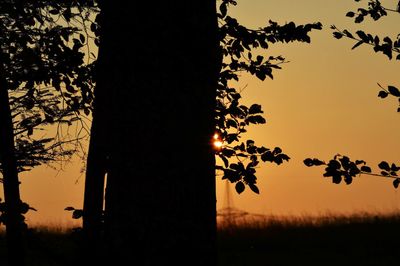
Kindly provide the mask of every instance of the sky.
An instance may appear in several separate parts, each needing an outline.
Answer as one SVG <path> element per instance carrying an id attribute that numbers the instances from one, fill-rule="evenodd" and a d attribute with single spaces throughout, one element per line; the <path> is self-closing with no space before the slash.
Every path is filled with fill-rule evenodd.
<path id="1" fill-rule="evenodd" d="M 337 40 L 332 37 L 331 25 L 352 31 L 362 29 L 371 33 L 396 38 L 399 29 L 394 26 L 400 25 L 400 15 L 394 14 L 374 23 L 369 20 L 360 25 L 344 15 L 349 11 L 367 4 L 366 0 L 356 3 L 352 0 L 239 0 L 238 5 L 230 9 L 229 14 L 247 27 L 254 29 L 266 25 L 269 19 L 282 23 L 293 21 L 299 24 L 321 21 L 324 30 L 311 33 L 312 44 L 296 44 L 274 45 L 262 54 L 284 56 L 289 63 L 283 65 L 283 69 L 274 72 L 274 80 L 260 81 L 244 74 L 236 86 L 244 89 L 242 94 L 244 103 L 257 103 L 262 105 L 268 123 L 250 127 L 247 137 L 255 140 L 258 144 L 272 148 L 278 145 L 292 159 L 283 165 L 262 164 L 258 170 L 259 196 L 248 189 L 238 196 L 232 187 L 229 187 L 234 207 L 249 213 L 271 215 L 302 215 L 349 214 L 355 212 L 391 212 L 400 209 L 400 192 L 393 188 L 391 181 L 382 177 L 364 176 L 357 177 L 350 186 L 332 184 L 331 179 L 322 177 L 324 167 L 307 168 L 303 163 L 304 158 L 314 157 L 329 161 L 335 154 L 349 155 L 352 159 L 363 159 L 375 170 L 378 163 L 383 160 L 399 164 L 400 140 L 400 114 L 396 113 L 398 104 L 396 100 L 388 99 L 383 100 L 377 97 L 379 90 L 378 83 L 384 86 L 391 85 L 399 87 L 399 62 L 388 60 L 383 54 L 376 54 L 366 45 L 351 51 L 354 42 L 345 39 Z M 31 224 L 45 224 L 67 226 L 77 223 L 64 208 L 70 206 L 81 209 L 84 182 L 83 163 L 76 159 L 59 170 L 43 166 L 21 175 L 21 198 L 39 211 L 27 213 L 27 222 Z M 226 206 L 226 183 L 217 178 L 217 210 Z M 382 1 L 384 6 L 395 8 L 397 1 Z"/>

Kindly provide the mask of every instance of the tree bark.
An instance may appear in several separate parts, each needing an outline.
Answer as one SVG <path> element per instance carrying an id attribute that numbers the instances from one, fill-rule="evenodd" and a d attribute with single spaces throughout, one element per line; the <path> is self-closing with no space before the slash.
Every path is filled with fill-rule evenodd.
<path id="1" fill-rule="evenodd" d="M 19 188 L 19 184 L 17 166 L 15 154 L 14 131 L 13 132 L 12 116 L 9 102 L 8 87 L 8 83 L 4 76 L 4 68 L 0 65 L 0 159 L 2 167 L 3 183 L 3 188 L 6 207 L 6 232 L 9 266 L 21 266 L 25 264 L 25 251 L 22 238 L 23 222 L 23 218 L 20 210 L 21 204 Z"/>
<path id="2" fill-rule="evenodd" d="M 108 125 L 110 148 L 109 169 L 107 177 L 105 231 L 112 259 L 125 264 L 150 265 L 168 264 L 215 265 L 216 206 L 215 187 L 215 160 L 212 145 L 214 125 L 215 94 L 218 72 L 218 49 L 215 1 L 199 1 L 195 4 L 180 0 L 172 2 L 165 1 L 141 3 L 140 7 L 133 2 L 119 1 L 104 1 L 102 6 L 103 18 L 101 46 L 105 60 L 99 67 L 101 73 L 107 73 L 107 84 L 113 84 L 107 94 L 113 101 L 110 106 L 103 106 L 113 118 Z M 194 258 L 190 262 L 185 258 Z"/>

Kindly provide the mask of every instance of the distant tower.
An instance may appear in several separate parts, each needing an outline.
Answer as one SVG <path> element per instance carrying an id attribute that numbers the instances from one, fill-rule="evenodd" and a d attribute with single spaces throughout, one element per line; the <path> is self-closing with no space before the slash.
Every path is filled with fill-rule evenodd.
<path id="1" fill-rule="evenodd" d="M 225 192 L 224 197 L 223 206 L 217 213 L 217 215 L 221 217 L 223 223 L 233 223 L 235 219 L 244 216 L 248 214 L 247 212 L 243 211 L 240 210 L 234 207 L 233 199 L 231 194 L 231 190 L 230 189 L 232 185 L 227 178 L 225 181 Z"/>

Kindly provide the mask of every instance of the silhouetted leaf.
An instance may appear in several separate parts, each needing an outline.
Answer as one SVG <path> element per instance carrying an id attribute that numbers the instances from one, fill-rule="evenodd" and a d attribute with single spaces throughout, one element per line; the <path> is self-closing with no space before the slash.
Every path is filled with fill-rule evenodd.
<path id="1" fill-rule="evenodd" d="M 313 161 L 313 165 L 317 166 L 324 165 L 325 165 L 325 162 L 324 162 L 320 160 L 315 158 L 311 161 Z"/>
<path id="2" fill-rule="evenodd" d="M 259 113 L 263 113 L 262 110 L 262 109 L 261 105 L 257 104 L 253 104 L 249 109 L 249 113 L 250 115 Z"/>
<path id="3" fill-rule="evenodd" d="M 400 167 L 393 163 L 392 163 L 391 167 L 391 171 L 396 171 L 396 172 L 400 170 Z"/>
<path id="4" fill-rule="evenodd" d="M 381 175 L 387 177 L 385 176 L 389 176 L 389 173 L 385 171 L 381 171 Z"/>
<path id="5" fill-rule="evenodd" d="M 355 19 L 355 23 L 360 23 L 364 20 L 364 16 L 360 15 L 358 15 Z"/>
<path id="6" fill-rule="evenodd" d="M 265 124 L 266 122 L 265 118 L 260 115 L 253 115 L 248 117 L 244 120 L 248 123 L 257 124 Z"/>
<path id="7" fill-rule="evenodd" d="M 398 178 L 397 178 L 393 181 L 393 185 L 395 188 L 399 188 L 398 187 L 400 183 L 400 179 Z"/>
<path id="8" fill-rule="evenodd" d="M 378 97 L 382 98 L 386 98 L 388 95 L 388 93 L 387 92 L 382 90 L 382 91 L 379 92 Z"/>
<path id="9" fill-rule="evenodd" d="M 344 179 L 345 183 L 348 185 L 350 185 L 352 183 L 353 179 L 351 176 L 346 176 Z"/>
<path id="10" fill-rule="evenodd" d="M 363 31 L 360 30 L 355 33 L 360 37 L 363 42 L 368 42 L 368 38 L 367 34 Z"/>
<path id="11" fill-rule="evenodd" d="M 257 186 L 253 184 L 249 184 L 250 189 L 257 194 L 259 194 L 259 190 Z"/>
<path id="12" fill-rule="evenodd" d="M 233 156 L 235 153 L 235 151 L 229 148 L 223 148 L 221 152 L 224 156 L 229 158 Z"/>
<path id="13" fill-rule="evenodd" d="M 362 41 L 360 41 L 356 43 L 352 48 L 353 49 L 354 49 L 363 44 L 365 42 Z"/>
<path id="14" fill-rule="evenodd" d="M 240 181 L 236 183 L 235 188 L 238 194 L 241 194 L 245 189 L 245 184 L 244 186 L 243 182 Z"/>
<path id="15" fill-rule="evenodd" d="M 268 161 L 272 162 L 274 159 L 274 157 L 271 151 L 269 151 L 265 152 L 265 153 L 261 155 L 261 160 L 265 162 Z"/>
<path id="16" fill-rule="evenodd" d="M 364 165 L 364 166 L 361 167 L 361 171 L 368 173 L 371 173 L 372 171 L 370 167 Z"/>
<path id="17" fill-rule="evenodd" d="M 335 184 L 340 184 L 342 180 L 342 176 L 340 174 L 336 174 L 332 176 L 332 182 Z"/>
<path id="18" fill-rule="evenodd" d="M 334 160 L 330 160 L 328 164 L 328 167 L 334 169 L 340 169 L 341 167 L 341 165 L 338 161 Z"/>
<path id="19" fill-rule="evenodd" d="M 383 170 L 390 171 L 390 167 L 388 163 L 386 161 L 382 161 L 378 166 L 379 168 Z"/>
<path id="20" fill-rule="evenodd" d="M 227 5 L 224 3 L 222 3 L 219 8 L 222 16 L 222 18 L 226 16 L 227 12 Z"/>
<path id="21" fill-rule="evenodd" d="M 353 12 L 349 12 L 345 15 L 348 17 L 354 17 L 355 15 L 355 13 Z"/>
<path id="22" fill-rule="evenodd" d="M 78 219 L 82 217 L 83 215 L 83 210 L 80 210 L 76 209 L 73 211 L 72 218 L 74 219 Z"/>
<path id="23" fill-rule="evenodd" d="M 20 211 L 22 214 L 26 214 L 29 210 L 29 205 L 26 203 L 22 202 L 20 205 Z"/>
<path id="24" fill-rule="evenodd" d="M 266 73 L 259 71 L 258 70 L 255 74 L 257 78 L 261 80 L 262 81 L 264 81 L 265 80 L 267 75 L 266 74 Z"/>
<path id="25" fill-rule="evenodd" d="M 388 86 L 388 90 L 393 96 L 400 97 L 400 93 L 399 89 L 395 88 L 397 87 L 392 86 Z"/>
<path id="26" fill-rule="evenodd" d="M 339 32 L 333 32 L 334 37 L 337 39 L 341 39 L 343 36 L 343 34 Z"/>
<path id="27" fill-rule="evenodd" d="M 221 158 L 223 162 L 225 167 L 227 168 L 229 166 L 229 162 L 227 158 L 225 156 L 221 155 L 219 157 Z"/>
<path id="28" fill-rule="evenodd" d="M 309 158 L 305 159 L 303 162 L 306 166 L 310 167 L 315 165 L 314 164 L 313 159 Z"/>

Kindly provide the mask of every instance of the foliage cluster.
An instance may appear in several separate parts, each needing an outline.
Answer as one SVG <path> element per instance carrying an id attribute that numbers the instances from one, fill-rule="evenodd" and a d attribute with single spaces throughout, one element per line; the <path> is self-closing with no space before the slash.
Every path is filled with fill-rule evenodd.
<path id="1" fill-rule="evenodd" d="M 18 168 L 19 172 L 29 170 L 38 165 L 71 156 L 75 148 L 70 144 L 75 143 L 71 137 L 81 138 L 83 136 L 70 136 L 61 132 L 62 125 L 69 126 L 79 121 L 80 125 L 79 130 L 83 130 L 87 127 L 80 113 L 81 109 L 88 116 L 91 108 L 93 84 L 94 58 L 90 57 L 85 60 L 85 51 L 93 38 L 86 29 L 92 13 L 96 8 L 94 1 L 89 1 L 82 6 L 79 1 L 73 1 L 73 5 L 64 1 L 26 1 L 22 2 L 9 0 L 1 2 L 0 21 L 0 55 L 2 63 L 0 67 L 2 78 L 6 80 L 10 97 L 10 105 L 12 112 Z M 50 137 L 38 132 L 44 130 L 46 126 L 58 124 L 57 135 Z"/>
<path id="2" fill-rule="evenodd" d="M 222 163 L 217 165 L 217 170 L 222 172 L 222 179 L 226 179 L 235 184 L 236 191 L 241 194 L 247 185 L 254 193 L 260 193 L 256 183 L 256 169 L 260 162 L 271 162 L 279 165 L 290 159 L 279 147 L 271 148 L 257 145 L 254 140 L 240 140 L 249 125 L 263 124 L 267 122 L 263 115 L 263 111 L 260 104 L 254 104 L 247 106 L 241 103 L 241 91 L 232 86 L 233 81 L 239 81 L 240 73 L 248 73 L 263 81 L 268 77 L 273 79 L 273 70 L 280 69 L 285 60 L 282 56 L 266 56 L 261 53 L 276 43 L 304 42 L 310 43 L 309 33 L 313 30 L 320 30 L 323 26 L 319 23 L 297 25 L 293 22 L 282 25 L 270 20 L 268 25 L 257 29 L 249 29 L 242 25 L 234 18 L 228 15 L 228 6 L 237 4 L 236 0 L 223 0 L 220 5 L 218 14 L 220 47 L 223 58 L 218 82 L 216 112 L 216 129 L 219 140 L 224 143 L 216 152 Z"/>
<path id="3" fill-rule="evenodd" d="M 18 172 L 30 170 L 36 166 L 70 158 L 80 147 L 80 140 L 87 137 L 86 131 L 88 127 L 81 112 L 87 116 L 90 114 L 93 95 L 95 57 L 93 53 L 86 53 L 93 42 L 97 40 L 97 21 L 92 21 L 93 15 L 99 11 L 95 1 L 51 1 L 47 0 L 29 1 L 4 0 L 0 4 L 0 77 L 8 92 L 13 126 L 15 145 L 15 154 Z M 21 223 L 25 219 L 23 215 L 29 210 L 36 210 L 23 201 L 12 204 L 19 204 Z M 0 223 L 7 223 L 6 207 L 5 202 L 0 202 Z M 53 136 L 48 135 L 49 126 L 56 126 L 57 130 Z M 74 126 L 74 133 L 69 132 L 70 126 Z M 0 173 L 3 167 L 0 162 Z"/>

